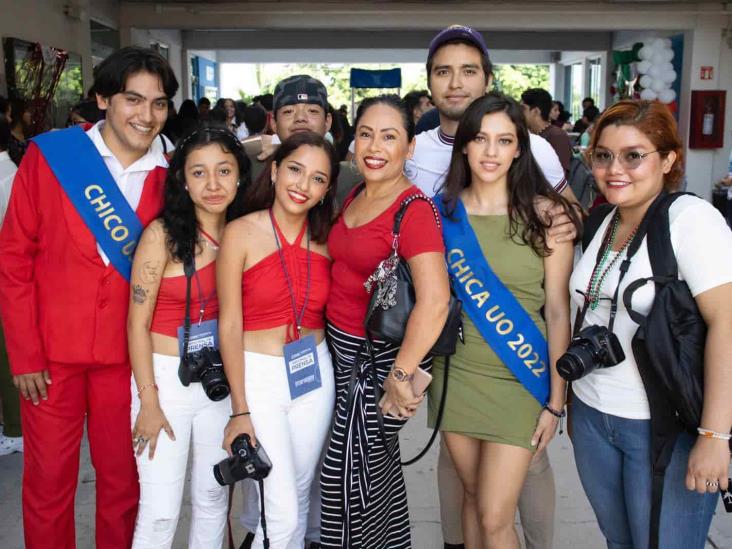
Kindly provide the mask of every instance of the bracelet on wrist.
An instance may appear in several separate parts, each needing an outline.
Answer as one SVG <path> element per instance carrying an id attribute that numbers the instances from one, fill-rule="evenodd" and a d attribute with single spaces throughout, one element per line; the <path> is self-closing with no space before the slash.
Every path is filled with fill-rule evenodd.
<path id="1" fill-rule="evenodd" d="M 230 418 L 231 419 L 242 416 L 248 416 L 252 414 L 248 411 L 245 412 L 243 412 L 232 414 L 229 416 Z"/>
<path id="2" fill-rule="evenodd" d="M 728 441 L 732 438 L 732 434 L 728 433 L 722 433 L 707 429 L 699 427 L 697 431 L 700 437 L 705 438 L 712 439 L 716 439 Z"/>
<path id="3" fill-rule="evenodd" d="M 563 409 L 560 411 L 553 408 L 547 403 L 548 404 L 545 404 L 543 408 L 549 412 L 549 413 L 558 418 L 564 418 L 566 415 L 566 410 Z"/>
<path id="4" fill-rule="evenodd" d="M 154 391 L 158 391 L 158 387 L 156 383 L 151 383 L 149 384 L 144 384 L 138 387 L 138 389 L 137 393 L 138 399 L 140 399 L 142 394 L 145 389 L 152 388 L 156 390 Z"/>

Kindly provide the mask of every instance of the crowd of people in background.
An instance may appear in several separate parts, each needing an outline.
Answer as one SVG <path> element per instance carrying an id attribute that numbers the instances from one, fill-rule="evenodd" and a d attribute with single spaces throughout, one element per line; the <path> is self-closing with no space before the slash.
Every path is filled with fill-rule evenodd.
<path id="1" fill-rule="evenodd" d="M 680 428 L 667 396 L 647 380 L 648 360 L 636 353 L 637 311 L 650 315 L 655 294 L 645 287 L 634 301 L 618 302 L 619 292 L 656 272 L 657 260 L 644 235 L 658 219 L 651 214 L 683 180 L 683 152 L 675 120 L 662 103 L 623 100 L 601 113 L 590 97 L 582 101 L 582 117 L 573 124 L 563 104 L 539 87 L 512 98 L 493 90 L 494 69 L 482 34 L 459 24 L 439 31 L 428 46 L 427 89 L 363 99 L 351 122 L 346 105 L 334 108 L 323 83 L 309 75 L 291 75 L 249 104 L 230 98 L 173 101 L 179 85 L 167 61 L 150 49 L 123 47 L 97 66 L 92 94 L 69 111 L 66 129 L 33 136 L 29 102 L 0 100 L 0 339 L 0 390 L 4 423 L 0 455 L 24 451 L 23 522 L 27 549 L 74 545 L 74 499 L 85 423 L 96 474 L 96 546 L 103 549 L 171 547 L 178 524 L 189 456 L 192 512 L 187 546 L 198 549 L 222 546 L 230 509 L 228 485 L 240 481 L 245 508 L 236 510 L 249 533 L 240 548 L 408 549 L 411 545 L 407 492 L 400 461 L 399 432 L 427 398 L 429 424 L 441 433 L 436 479 L 445 549 L 520 548 L 513 518 L 519 512 L 526 549 L 553 547 L 556 497 L 554 475 L 546 450 L 565 415 L 572 420 L 571 435 L 579 476 L 609 547 L 703 549 L 719 490 L 727 488 L 732 405 L 726 393 L 732 382 L 732 255 L 732 232 L 712 205 L 694 196 L 676 196 L 665 217 L 680 280 L 705 325 L 703 410 L 696 426 Z M 376 307 L 395 307 L 388 289 L 400 261 L 408 271 L 415 298 L 399 340 L 379 339 L 366 327 Z M 451 309 L 451 292 L 462 301 L 461 341 L 451 359 L 433 356 Z M 665 441 L 662 471 L 655 460 L 660 437 Z M 432 381 L 415 392 L 417 379 Z M 583 202 L 589 185 L 594 203 Z"/>

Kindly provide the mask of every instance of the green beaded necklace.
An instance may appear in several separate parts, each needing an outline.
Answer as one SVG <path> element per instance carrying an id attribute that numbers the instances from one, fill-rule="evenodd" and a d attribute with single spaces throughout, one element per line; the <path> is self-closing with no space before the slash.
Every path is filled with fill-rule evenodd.
<path id="1" fill-rule="evenodd" d="M 613 247 L 620 223 L 620 217 L 617 209 L 608 228 L 604 239 L 605 247 L 599 262 L 594 267 L 591 278 L 586 291 L 586 301 L 591 309 L 595 310 L 599 304 L 601 288 L 609 272 L 618 261 L 633 239 L 638 229 L 638 225 L 633 229 L 617 253 L 603 270 Z"/>

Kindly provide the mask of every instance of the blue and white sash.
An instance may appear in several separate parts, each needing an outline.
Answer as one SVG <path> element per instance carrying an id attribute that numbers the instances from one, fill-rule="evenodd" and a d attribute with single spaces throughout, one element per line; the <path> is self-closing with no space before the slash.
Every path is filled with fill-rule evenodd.
<path id="1" fill-rule="evenodd" d="M 32 139 L 38 146 L 64 191 L 116 270 L 129 282 L 131 275 L 132 259 L 138 241 L 144 227 L 122 193 L 95 146 L 80 127 L 76 126 L 67 129 L 45 133 Z"/>
<path id="2" fill-rule="evenodd" d="M 540 330 L 516 298 L 492 270 L 482 252 L 477 238 L 468 220 L 467 212 L 459 199 L 452 219 L 445 214 L 445 206 L 439 195 L 435 200 L 443 220 L 443 234 L 446 246 L 446 256 L 455 291 L 463 303 L 463 308 L 491 348 L 529 392 L 543 405 L 548 401 L 550 389 L 550 378 L 547 342 Z"/>

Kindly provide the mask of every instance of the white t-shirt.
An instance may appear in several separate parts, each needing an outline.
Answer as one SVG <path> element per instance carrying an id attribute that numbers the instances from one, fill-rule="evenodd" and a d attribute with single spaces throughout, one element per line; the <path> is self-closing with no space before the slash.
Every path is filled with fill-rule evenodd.
<path id="1" fill-rule="evenodd" d="M 413 158 L 406 163 L 405 170 L 407 177 L 429 196 L 433 196 L 443 182 L 449 167 L 453 146 L 451 138 L 440 131 L 439 127 L 421 133 L 416 136 L 416 144 Z M 530 145 L 532 154 L 548 182 L 561 194 L 567 184 L 564 170 L 555 151 L 549 143 L 538 135 L 530 134 Z"/>
<path id="2" fill-rule="evenodd" d="M 160 136 L 156 136 L 147 153 L 125 169 L 108 147 L 102 138 L 101 131 L 106 121 L 102 120 L 89 129 L 86 133 L 102 157 L 107 168 L 114 179 L 123 195 L 133 210 L 137 209 L 142 193 L 145 180 L 149 172 L 158 166 L 167 168 L 168 164 Z M 105 265 L 109 265 L 109 260 L 98 243 L 97 249 Z M 174 147 L 164 135 L 167 151 L 172 151 Z"/>
<path id="3" fill-rule="evenodd" d="M 693 196 L 682 196 L 673 203 L 669 210 L 671 240 L 677 261 L 680 280 L 685 280 L 694 296 L 732 281 L 732 233 L 719 212 L 708 202 Z M 650 419 L 648 400 L 632 351 L 631 342 L 639 326 L 631 320 L 622 300 L 623 292 L 632 281 L 653 275 L 645 238 L 635 255 L 620 287 L 618 307 L 613 331 L 621 343 L 626 359 L 614 367 L 597 369 L 572 384 L 573 390 L 584 403 L 604 413 L 628 419 Z M 608 214 L 574 269 L 570 282 L 571 298 L 575 306 L 582 307 L 584 297 L 578 291 L 586 292 L 604 234 L 612 216 Z M 608 326 L 610 312 L 610 301 L 618 284 L 620 259 L 607 275 L 601 290 L 601 299 L 596 310 L 588 309 L 583 326 L 594 325 Z M 650 311 L 655 293 L 652 283 L 648 283 L 633 294 L 633 309 L 643 315 Z M 608 262 L 615 256 L 611 253 Z"/>

